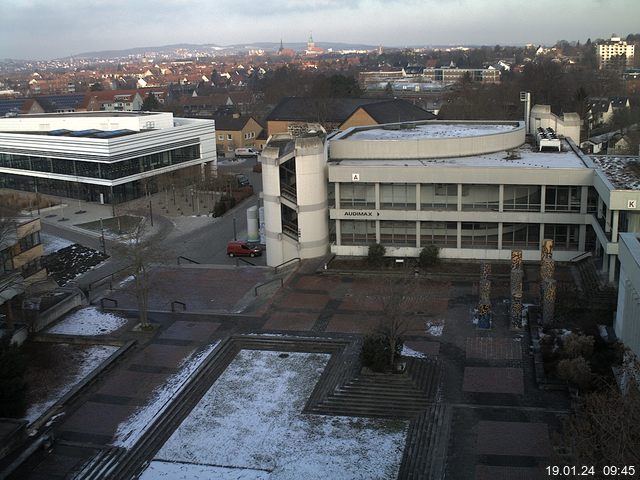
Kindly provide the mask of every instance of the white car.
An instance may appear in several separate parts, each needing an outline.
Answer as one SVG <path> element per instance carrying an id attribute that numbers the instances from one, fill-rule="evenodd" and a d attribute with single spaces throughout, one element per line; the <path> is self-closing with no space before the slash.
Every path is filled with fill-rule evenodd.
<path id="1" fill-rule="evenodd" d="M 235 151 L 235 156 L 238 157 L 256 156 L 259 155 L 259 151 L 252 149 L 254 148 L 247 148 L 243 147 L 241 148 L 236 148 Z"/>

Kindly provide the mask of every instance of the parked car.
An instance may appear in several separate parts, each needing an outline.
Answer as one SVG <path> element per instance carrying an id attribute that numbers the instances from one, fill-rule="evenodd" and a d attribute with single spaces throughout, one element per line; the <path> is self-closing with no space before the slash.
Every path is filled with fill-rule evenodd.
<path id="1" fill-rule="evenodd" d="M 235 156 L 238 157 L 243 157 L 258 156 L 259 152 L 256 150 L 252 148 L 246 147 L 240 147 L 235 149 Z"/>
<path id="2" fill-rule="evenodd" d="M 242 174 L 237 174 L 235 175 L 237 183 L 239 187 L 242 187 L 250 185 L 250 183 L 249 179 L 246 175 Z"/>
<path id="3" fill-rule="evenodd" d="M 241 241 L 229 241 L 227 247 L 227 254 L 229 257 L 240 256 L 245 256 L 254 257 L 262 255 L 262 251 L 259 247 L 250 245 L 245 242 Z"/>

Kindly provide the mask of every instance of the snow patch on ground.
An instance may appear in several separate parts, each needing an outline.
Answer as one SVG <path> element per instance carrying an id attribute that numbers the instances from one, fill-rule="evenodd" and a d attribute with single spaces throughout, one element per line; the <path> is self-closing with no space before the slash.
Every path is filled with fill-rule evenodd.
<path id="1" fill-rule="evenodd" d="M 426 333 L 432 336 L 442 336 L 444 328 L 444 320 L 439 320 L 435 321 L 426 321 Z"/>
<path id="2" fill-rule="evenodd" d="M 252 470 L 242 470 L 235 468 L 218 467 L 218 466 L 159 461 L 153 460 L 140 478 L 140 480 L 154 480 L 158 479 L 179 480 L 268 480 L 270 477 L 269 472 Z"/>
<path id="3" fill-rule="evenodd" d="M 99 335 L 105 335 L 116 331 L 127 323 L 127 319 L 118 316 L 111 313 L 102 312 L 94 306 L 90 306 L 79 310 L 67 316 L 63 320 L 47 330 L 46 333 L 64 335 L 94 336 Z"/>
<path id="4" fill-rule="evenodd" d="M 44 254 L 47 255 L 74 244 L 75 242 L 70 241 L 53 235 L 44 233 L 41 230 L 40 235 L 41 243 L 43 244 Z"/>
<path id="5" fill-rule="evenodd" d="M 78 369 L 66 379 L 65 383 L 49 393 L 48 397 L 45 401 L 31 405 L 28 409 L 24 418 L 29 421 L 30 424 L 39 418 L 53 405 L 83 379 L 116 351 L 120 347 L 108 345 L 93 345 L 87 347 L 76 360 Z"/>
<path id="6" fill-rule="evenodd" d="M 218 345 L 221 342 L 217 342 L 209 346 L 204 350 L 185 360 L 177 373 L 168 378 L 167 382 L 156 390 L 148 403 L 132 415 L 125 421 L 119 425 L 114 438 L 113 445 L 128 448 L 133 447 L 145 432 L 148 427 L 164 412 L 173 398 L 186 384 L 192 375 L 208 356 Z"/>
<path id="7" fill-rule="evenodd" d="M 425 358 L 428 356 L 427 355 L 421 352 L 416 351 L 404 345 L 401 354 L 402 356 L 407 357 Z"/>
<path id="8" fill-rule="evenodd" d="M 235 165 L 239 165 L 244 163 L 247 161 L 248 157 L 238 157 L 231 159 L 219 160 L 217 163 L 218 166 Z"/>
<path id="9" fill-rule="evenodd" d="M 242 350 L 159 451 L 154 460 L 186 463 L 205 466 L 218 465 L 234 469 L 239 479 L 248 469 L 271 472 L 269 476 L 252 478 L 287 479 L 396 479 L 401 461 L 408 423 L 404 421 L 302 414 L 303 409 L 330 356 L 326 354 Z M 142 478 L 153 478 L 152 472 L 148 471 Z"/>

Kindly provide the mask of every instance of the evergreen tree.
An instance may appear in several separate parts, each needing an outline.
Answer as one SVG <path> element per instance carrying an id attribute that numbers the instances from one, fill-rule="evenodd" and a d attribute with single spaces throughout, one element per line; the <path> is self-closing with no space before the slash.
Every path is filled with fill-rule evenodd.
<path id="1" fill-rule="evenodd" d="M 159 110 L 160 105 L 156 97 L 150 92 L 149 92 L 143 101 L 141 109 L 144 111 L 155 111 Z"/>

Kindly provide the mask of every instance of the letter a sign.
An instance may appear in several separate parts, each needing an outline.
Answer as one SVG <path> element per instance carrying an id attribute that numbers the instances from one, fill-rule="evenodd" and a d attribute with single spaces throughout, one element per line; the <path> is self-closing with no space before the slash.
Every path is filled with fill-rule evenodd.
<path id="1" fill-rule="evenodd" d="M 359 182 L 360 180 L 360 178 L 359 173 L 352 173 L 352 182 Z"/>

